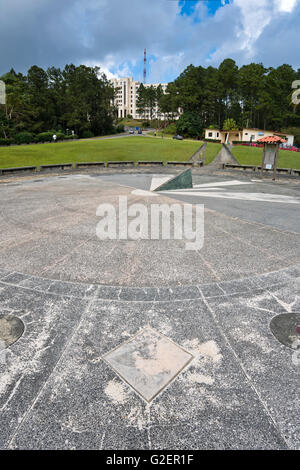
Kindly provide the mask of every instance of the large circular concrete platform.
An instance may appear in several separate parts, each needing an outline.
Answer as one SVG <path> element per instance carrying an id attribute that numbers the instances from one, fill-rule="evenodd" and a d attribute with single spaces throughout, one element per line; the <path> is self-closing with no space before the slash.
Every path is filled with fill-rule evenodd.
<path id="1" fill-rule="evenodd" d="M 1 231 L 0 238 L 0 315 L 16 315 L 26 325 L 23 335 L 0 356 L 0 448 L 53 449 L 86 448 L 105 449 L 268 449 L 299 448 L 299 363 L 296 352 L 278 342 L 268 326 L 275 315 L 300 310 L 300 193 L 298 184 L 253 181 L 250 177 L 203 173 L 193 177 L 194 189 L 153 196 L 144 192 L 150 189 L 155 174 L 86 174 L 4 180 L 0 186 Z M 128 196 L 128 203 L 205 203 L 205 239 L 203 248 L 195 252 L 185 250 L 184 240 L 101 241 L 96 237 L 97 207 L 102 203 L 117 204 L 120 195 Z"/>

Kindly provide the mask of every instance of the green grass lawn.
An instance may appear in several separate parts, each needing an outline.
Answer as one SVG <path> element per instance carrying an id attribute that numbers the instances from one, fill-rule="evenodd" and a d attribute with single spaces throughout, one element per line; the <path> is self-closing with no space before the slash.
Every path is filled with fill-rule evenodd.
<path id="1" fill-rule="evenodd" d="M 263 149 L 261 148 L 241 146 L 234 147 L 232 152 L 239 162 L 240 164 L 251 165 L 261 165 L 262 161 L 262 157 Z M 280 168 L 287 168 L 300 169 L 300 153 L 283 150 L 279 151 L 278 165 L 276 165 Z"/>
<path id="2" fill-rule="evenodd" d="M 164 139 L 154 139 L 146 137 L 125 137 L 120 138 L 101 140 L 90 140 L 71 142 L 27 145 L 6 147 L 0 147 L 0 168 L 27 166 L 39 166 L 44 164 L 67 163 L 101 161 L 136 161 L 140 160 L 173 161 L 187 161 L 199 147 L 199 142 L 185 141 L 179 141 Z"/>
<path id="3" fill-rule="evenodd" d="M 190 140 L 177 141 L 170 138 L 128 137 L 102 140 L 92 139 L 73 142 L 28 145 L 5 147 L 0 147 L 0 168 L 27 166 L 39 166 L 44 164 L 67 163 L 101 161 L 136 161 L 140 160 L 173 161 L 187 161 L 197 149 L 201 146 L 202 142 Z M 241 164 L 260 165 L 262 157 L 262 149 L 253 147 L 237 146 L 233 148 L 233 154 Z M 300 153 L 281 150 L 279 154 L 278 167 L 284 167 L 300 169 Z M 207 143 L 206 164 L 211 163 L 221 148 L 221 144 L 213 143 Z"/>
<path id="4" fill-rule="evenodd" d="M 212 162 L 220 150 L 221 148 L 221 144 L 215 143 L 209 143 L 208 141 L 207 145 L 206 154 L 206 159 L 205 164 L 207 165 Z M 200 144 L 201 146 L 201 143 Z"/>
<path id="5" fill-rule="evenodd" d="M 129 119 L 123 118 L 120 122 L 120 124 L 123 124 L 124 126 L 133 127 L 142 127 L 142 123 L 147 121 L 145 120 L 141 120 Z"/>

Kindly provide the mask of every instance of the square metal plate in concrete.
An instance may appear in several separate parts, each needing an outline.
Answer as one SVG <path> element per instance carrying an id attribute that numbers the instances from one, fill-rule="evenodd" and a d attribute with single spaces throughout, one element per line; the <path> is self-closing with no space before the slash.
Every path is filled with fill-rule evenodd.
<path id="1" fill-rule="evenodd" d="M 148 402 L 152 401 L 190 362 L 194 358 L 191 354 L 161 334 L 149 327 L 147 327 L 129 340 L 103 356 L 103 358 L 114 370 L 123 379 L 144 399 Z"/>

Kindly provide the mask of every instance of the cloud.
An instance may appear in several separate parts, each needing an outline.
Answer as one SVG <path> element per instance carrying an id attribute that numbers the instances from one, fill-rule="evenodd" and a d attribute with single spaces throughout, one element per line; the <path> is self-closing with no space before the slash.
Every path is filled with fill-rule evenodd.
<path id="1" fill-rule="evenodd" d="M 45 67 L 56 65 L 62 67 L 67 63 L 99 65 L 108 77 L 131 75 L 138 79 L 142 79 L 143 51 L 145 46 L 152 60 L 148 69 L 148 80 L 153 82 L 168 81 L 175 78 L 189 64 L 218 66 L 223 59 L 231 56 L 240 65 L 252 61 L 261 62 L 275 66 L 287 62 L 296 67 L 300 67 L 300 57 L 296 49 L 300 15 L 300 7 L 299 0 L 230 0 L 219 4 L 219 8 L 213 14 L 209 8 L 209 2 L 199 1 L 189 14 L 181 14 L 181 7 L 176 0 L 134 0 L 128 2 L 121 0 L 46 0 L 0 0 L 0 75 L 13 67 L 18 71 L 24 72 L 33 64 Z"/>

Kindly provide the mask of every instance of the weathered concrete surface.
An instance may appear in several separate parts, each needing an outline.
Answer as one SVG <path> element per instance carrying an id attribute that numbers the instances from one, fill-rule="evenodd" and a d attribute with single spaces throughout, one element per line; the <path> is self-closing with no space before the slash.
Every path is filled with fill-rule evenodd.
<path id="1" fill-rule="evenodd" d="M 17 311 L 26 325 L 26 330 L 21 339 L 10 348 L 5 367 L 1 366 L 1 429 L 0 434 L 1 448 L 53 449 L 57 448 L 156 449 L 204 448 L 211 449 L 234 448 L 272 449 L 299 448 L 299 367 L 293 364 L 290 349 L 279 343 L 269 329 L 270 320 L 276 314 L 300 307 L 295 292 L 299 291 L 300 271 L 299 267 L 235 282 L 194 286 L 198 293 L 185 291 L 175 293 L 167 291 L 123 288 L 123 301 L 118 288 L 111 288 L 110 295 L 87 285 L 79 285 L 75 295 L 66 283 L 62 283 L 59 294 L 49 292 L 49 281 L 28 276 L 1 275 L 1 308 L 9 314 Z M 148 326 L 169 338 L 192 355 L 193 360 L 149 405 L 103 360 L 103 356 Z"/>
<path id="2" fill-rule="evenodd" d="M 232 153 L 230 146 L 223 143 L 221 149 L 215 158 L 210 164 L 209 166 L 216 166 L 220 165 L 224 163 L 232 163 L 239 164 L 239 163 L 236 159 Z"/>
<path id="3" fill-rule="evenodd" d="M 125 286 L 170 286 L 212 282 L 239 278 L 287 267 L 300 261 L 300 236 L 300 229 L 299 204 L 265 204 L 261 202 L 218 199 L 210 198 L 207 190 L 205 196 L 164 194 L 156 196 L 155 203 L 170 202 L 170 197 L 186 202 L 205 204 L 205 237 L 203 249 L 198 252 L 185 251 L 185 240 L 100 241 L 96 235 L 96 227 L 99 219 L 95 212 L 102 202 L 116 204 L 120 195 L 127 195 L 129 204 L 141 202 L 149 205 L 154 199 L 150 196 L 133 194 L 135 188 L 150 190 L 152 175 L 124 175 L 94 177 L 78 175 L 31 180 L 12 184 L 1 185 L 0 267 L 15 271 L 59 280 Z M 264 182 L 260 190 L 259 183 L 242 186 L 244 192 L 279 192 L 294 195 L 297 191 Z M 202 182 L 202 176 L 194 177 L 195 184 Z M 204 177 L 203 182 L 215 181 L 214 177 Z M 240 191 L 240 187 L 236 186 L 229 190 Z M 119 186 L 120 181 L 126 186 Z"/>
<path id="4" fill-rule="evenodd" d="M 184 242 L 172 241 L 100 242 L 94 233 L 97 222 L 96 210 L 100 202 L 117 202 L 119 195 L 128 195 L 130 202 L 171 201 L 164 195 L 150 196 L 151 177 L 140 175 L 122 177 L 124 186 L 118 186 L 115 177 L 66 176 L 1 185 L 0 268 L 0 314 L 20 317 L 26 328 L 19 340 L 6 349 L 5 363 L 0 361 L 0 449 L 300 449 L 299 366 L 292 359 L 293 350 L 280 343 L 271 333 L 270 322 L 277 314 L 300 311 L 299 232 L 273 226 L 288 220 L 294 213 L 290 206 L 244 201 L 219 200 L 219 211 L 211 209 L 209 197 L 195 196 L 195 202 L 204 200 L 207 208 L 205 247 L 190 256 L 184 249 Z M 123 362 L 118 371 L 107 363 L 108 354 L 142 334 L 147 327 L 164 336 L 192 356 L 191 361 L 164 387 L 159 387 L 158 394 L 148 403 L 126 381 Z M 159 360 L 156 341 L 150 338 L 145 348 L 133 349 L 129 366 L 154 372 L 162 377 L 168 373 L 168 357 Z M 277 221 L 256 222 L 263 210 L 274 212 L 277 207 Z M 298 190 L 265 184 L 269 192 L 289 194 Z M 234 214 L 242 209 L 244 203 L 244 220 Z M 244 192 L 251 191 L 251 185 L 244 185 Z M 237 211 L 227 216 L 226 210 Z M 144 192 L 136 195 L 136 187 Z M 159 363 L 164 372 L 157 372 Z M 184 202 L 185 195 L 176 198 Z"/>
<path id="5" fill-rule="evenodd" d="M 196 164 L 200 162 L 200 161 L 204 161 L 205 163 L 206 156 L 207 142 L 204 142 L 200 147 L 192 156 L 189 161 L 190 162 L 196 163 Z"/>

